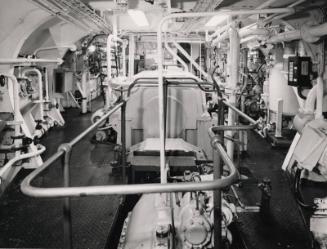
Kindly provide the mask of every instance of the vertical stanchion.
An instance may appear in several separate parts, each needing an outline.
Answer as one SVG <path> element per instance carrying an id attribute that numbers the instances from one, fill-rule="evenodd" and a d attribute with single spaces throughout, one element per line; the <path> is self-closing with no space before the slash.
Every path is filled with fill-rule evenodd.
<path id="1" fill-rule="evenodd" d="M 214 191 L 214 249 L 221 249 L 222 241 L 222 227 L 221 222 L 222 218 L 221 211 L 221 190 L 219 189 Z M 222 178 L 221 177 L 221 162 L 219 154 L 217 151 L 214 151 L 213 164 L 213 168 L 214 180 Z"/>
<path id="2" fill-rule="evenodd" d="M 126 178 L 126 102 L 125 100 L 123 104 L 121 107 L 121 135 L 122 153 L 122 158 L 121 162 L 122 172 L 122 179 L 123 183 L 127 183 L 125 182 Z M 121 88 L 121 97 L 123 101 L 123 91 Z"/>
<path id="3" fill-rule="evenodd" d="M 71 249 L 73 248 L 72 237 L 72 225 L 71 206 L 70 199 L 71 198 L 68 197 L 64 198 L 63 208 L 64 227 L 64 249 Z M 59 146 L 58 150 L 61 150 L 65 152 L 63 159 L 62 166 L 63 164 L 63 183 L 64 187 L 69 187 L 70 185 L 70 161 L 72 146 L 68 143 L 66 143 Z"/>
<path id="4" fill-rule="evenodd" d="M 221 223 L 222 219 L 221 200 L 222 196 L 221 195 L 221 190 L 219 189 L 214 191 L 214 249 L 220 249 L 222 245 L 222 228 Z M 213 168 L 214 180 L 216 179 L 220 179 L 222 170 L 221 169 L 221 162 L 219 154 L 217 151 L 214 151 L 213 160 Z M 224 105 L 220 98 L 219 100 L 218 105 L 218 125 L 224 125 Z M 215 142 L 219 142 L 223 144 L 224 136 L 224 130 L 220 131 L 218 136 L 215 137 L 215 140 L 212 140 L 213 144 Z"/>

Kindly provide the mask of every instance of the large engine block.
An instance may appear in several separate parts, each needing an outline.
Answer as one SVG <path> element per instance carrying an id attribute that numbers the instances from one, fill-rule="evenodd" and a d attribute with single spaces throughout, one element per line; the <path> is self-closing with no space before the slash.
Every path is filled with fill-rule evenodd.
<path id="1" fill-rule="evenodd" d="M 208 249 L 213 248 L 214 244 L 213 227 L 213 192 L 209 191 L 203 192 L 174 193 L 162 194 L 150 194 L 142 196 L 134 208 L 129 214 L 125 221 L 118 248 L 121 249 L 169 249 L 173 248 L 180 249 Z M 231 233 L 228 229 L 228 225 L 233 221 L 235 212 L 235 206 L 223 199 L 222 204 L 222 237 L 226 242 L 231 243 L 232 239 Z"/>

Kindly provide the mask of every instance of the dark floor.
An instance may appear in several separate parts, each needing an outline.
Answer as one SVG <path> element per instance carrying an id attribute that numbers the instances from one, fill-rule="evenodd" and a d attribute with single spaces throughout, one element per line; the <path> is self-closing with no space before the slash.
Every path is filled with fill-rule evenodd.
<path id="1" fill-rule="evenodd" d="M 4 194 L 0 199 L 0 248 L 62 248 L 63 243 L 62 208 L 62 200 L 58 199 L 36 199 L 25 196 L 20 191 L 20 182 L 30 171 L 22 170 Z M 84 248 L 99 249 L 104 248 L 113 217 L 119 204 L 119 196 L 108 196 L 106 197 L 89 197 L 72 199 L 73 240 L 74 248 L 82 249 Z M 113 153 L 108 145 L 94 145 L 90 143 L 91 134 L 79 143 L 73 150 L 71 162 L 71 181 L 72 185 L 103 185 L 114 184 L 120 180 L 110 174 L 111 172 L 110 162 L 113 158 Z M 60 143 L 69 141 L 90 125 L 90 114 L 84 115 L 80 115 L 79 109 L 68 109 L 64 115 L 67 125 L 62 128 L 56 128 L 48 133 L 42 140 L 41 143 L 46 146 L 47 150 L 43 155 L 43 159 L 46 159 L 56 151 Z M 59 161 L 49 169 L 36 183 L 46 186 L 60 186 L 62 183 L 62 178 Z M 93 102 L 93 109 L 96 110 L 101 104 L 101 100 Z"/>
<path id="2" fill-rule="evenodd" d="M 263 217 L 256 213 L 239 214 L 238 225 L 241 235 L 249 249 L 310 249 L 310 237 L 305 227 L 300 210 L 296 204 L 292 195 L 287 176 L 279 169 L 287 151 L 271 149 L 271 145 L 256 135 L 252 134 L 249 139 L 249 150 L 241 165 L 247 167 L 256 179 L 260 180 L 264 177 L 269 177 L 272 182 L 272 189 L 271 212 L 269 216 Z M 63 243 L 62 214 L 62 199 L 36 199 L 25 196 L 20 192 L 19 183 L 30 172 L 25 170 L 20 172 L 13 183 L 0 199 L 0 248 L 61 248 Z M 120 200 L 118 196 L 108 196 L 106 197 L 92 197 L 72 199 L 72 204 L 74 244 L 74 248 L 83 249 L 83 248 L 100 249 L 104 248 L 112 221 Z M 72 185 L 89 185 L 112 184 L 120 182 L 118 178 L 111 175 L 110 162 L 113 158 L 113 153 L 107 145 L 94 145 L 90 143 L 91 133 L 87 138 L 80 142 L 73 151 L 72 158 L 71 173 Z M 63 128 L 58 128 L 50 132 L 41 142 L 48 148 L 42 158 L 46 159 L 56 151 L 60 143 L 69 141 L 90 125 L 90 114 L 81 116 L 78 109 L 68 109 L 64 115 L 67 125 Z M 59 186 L 62 182 L 62 177 L 59 161 L 52 167 L 37 181 L 44 186 Z M 256 183 L 248 183 L 237 189 L 246 204 L 256 204 L 260 199 L 260 191 L 256 191 Z M 98 101 L 93 104 L 94 111 L 102 103 Z"/>
<path id="3" fill-rule="evenodd" d="M 272 189 L 272 196 L 270 206 L 270 214 L 263 217 L 260 213 L 243 213 L 239 215 L 239 226 L 244 239 L 248 247 L 252 249 L 288 249 L 292 248 L 297 249 L 309 249 L 311 245 L 309 232 L 306 230 L 306 226 L 299 208 L 295 200 L 291 191 L 289 180 L 285 173 L 281 170 L 281 166 L 287 151 L 275 149 L 271 148 L 271 145 L 256 134 L 252 134 L 249 138 L 249 146 L 248 153 L 242 161 L 242 166 L 248 168 L 256 179 L 260 182 L 264 177 L 268 177 L 271 181 Z M 237 189 L 244 202 L 248 205 L 254 205 L 260 203 L 260 190 L 255 191 L 257 183 L 245 183 L 242 187 Z"/>

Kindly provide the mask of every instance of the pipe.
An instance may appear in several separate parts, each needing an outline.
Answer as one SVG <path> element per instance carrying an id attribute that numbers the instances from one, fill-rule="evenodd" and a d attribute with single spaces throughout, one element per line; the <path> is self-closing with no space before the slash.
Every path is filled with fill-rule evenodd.
<path id="1" fill-rule="evenodd" d="M 45 84 L 45 101 L 48 102 L 50 101 L 49 94 L 49 88 L 48 73 L 47 68 L 44 68 L 44 72 Z"/>
<path id="2" fill-rule="evenodd" d="M 4 166 L 0 168 L 0 181 L 2 178 L 3 176 L 8 169 L 15 163 L 22 160 L 38 156 L 43 153 L 46 149 L 43 145 L 39 145 L 39 149 L 37 151 L 31 152 L 24 154 L 23 154 L 16 156 L 7 162 Z M 1 186 L 2 180 L 0 183 Z"/>
<path id="3" fill-rule="evenodd" d="M 250 117 L 246 114 L 241 111 L 237 108 L 229 103 L 230 102 L 224 101 L 223 102 L 226 106 L 234 111 L 240 116 L 247 120 L 249 122 L 254 125 L 257 125 L 259 121 L 256 121 Z"/>
<path id="4" fill-rule="evenodd" d="M 290 13 L 285 13 L 287 14 L 277 15 L 279 14 L 274 14 L 264 19 L 263 22 L 266 23 L 274 19 L 281 19 L 285 17 L 290 15 Z M 294 7 L 308 0 L 299 0 L 289 5 L 288 7 Z"/>
<path id="5" fill-rule="evenodd" d="M 191 65 L 193 65 L 197 70 L 203 74 L 206 79 L 208 79 L 209 75 L 204 71 L 186 51 L 175 41 L 173 41 L 173 43 L 178 50 L 190 61 Z"/>
<path id="6" fill-rule="evenodd" d="M 317 85 L 314 85 L 310 91 L 308 93 L 306 101 L 304 107 L 304 112 L 307 113 L 314 113 L 315 107 L 315 103 L 317 96 Z"/>
<path id="7" fill-rule="evenodd" d="M 179 62 L 180 62 L 184 69 L 184 71 L 188 72 L 188 68 L 185 62 L 175 53 L 174 52 L 169 45 L 166 39 L 165 40 L 165 47 L 168 52 L 173 56 L 173 58 Z"/>
<path id="8" fill-rule="evenodd" d="M 40 59 L 22 58 L 0 58 L 0 64 L 2 64 L 9 65 L 7 64 L 16 65 L 22 64 L 37 63 L 54 63 L 59 65 L 63 63 L 63 60 L 58 58 L 59 59 Z"/>
<path id="9" fill-rule="evenodd" d="M 236 104 L 236 90 L 239 78 L 240 46 L 240 41 L 238 33 L 236 29 L 234 28 L 230 28 L 229 33 L 230 46 L 229 57 L 230 55 L 229 63 L 230 73 L 229 71 L 230 76 L 229 79 L 228 86 L 231 90 L 229 98 L 229 101 L 230 105 L 235 106 Z M 229 140 L 226 142 L 227 152 L 229 156 L 233 161 L 234 155 L 234 142 Z M 230 109 L 229 108 L 228 115 L 228 125 L 230 126 L 235 125 L 236 115 L 235 117 L 235 112 Z M 233 138 L 234 132 L 232 131 L 228 131 L 227 134 L 229 137 Z"/>
<path id="10" fill-rule="evenodd" d="M 322 119 L 323 117 L 323 106 L 324 88 L 324 83 L 322 78 L 321 76 L 317 78 L 317 82 L 316 95 L 316 106 L 315 119 Z"/>
<path id="11" fill-rule="evenodd" d="M 128 70 L 128 77 L 131 79 L 134 75 L 134 62 L 135 46 L 135 39 L 133 34 L 132 34 L 130 35 L 129 36 L 129 47 Z"/>
<path id="12" fill-rule="evenodd" d="M 327 35 L 327 23 L 322 23 L 324 24 L 314 26 L 310 26 L 306 24 L 301 26 L 300 30 L 295 30 L 284 32 L 270 38 L 265 42 L 269 43 L 274 43 L 283 42 L 302 39 L 307 42 L 312 43 L 318 41 L 321 36 Z"/>
<path id="13" fill-rule="evenodd" d="M 20 110 L 20 104 L 19 89 L 19 85 L 17 81 L 17 79 L 14 75 L 6 74 L 1 74 L 11 80 L 7 83 L 11 82 L 12 86 L 13 96 L 13 100 L 14 118 L 15 127 L 14 132 L 14 136 L 17 137 L 20 135 L 20 129 L 19 116 L 21 115 Z M 15 139 L 14 142 L 16 148 L 20 146 L 20 141 L 17 139 Z M 17 157 L 19 154 L 18 150 L 15 154 L 16 154 Z"/>
<path id="14" fill-rule="evenodd" d="M 37 57 L 37 54 L 42 51 L 53 50 L 63 48 L 67 48 L 74 52 L 75 50 L 76 52 L 77 48 L 75 44 L 71 44 L 71 45 L 54 46 L 46 47 L 41 47 L 36 49 L 33 54 Z"/>
<path id="15" fill-rule="evenodd" d="M 111 70 L 112 65 L 111 60 L 111 52 L 112 42 L 119 42 L 123 44 L 124 44 L 124 41 L 121 39 L 117 37 L 116 38 L 113 34 L 109 34 L 107 40 L 107 80 L 108 84 L 107 89 L 108 87 L 106 94 L 107 94 L 106 101 L 106 108 L 108 108 L 112 105 L 110 104 L 112 92 L 112 90 L 110 85 L 111 77 L 112 79 Z"/>
<path id="16" fill-rule="evenodd" d="M 127 76 L 126 71 L 126 51 L 127 43 L 125 42 L 123 42 L 122 51 L 122 56 L 123 64 L 122 68 L 123 72 L 123 76 L 125 77 Z"/>
<path id="17" fill-rule="evenodd" d="M 29 68 L 31 69 L 27 69 L 23 70 L 22 74 L 26 77 L 26 75 L 28 72 L 32 72 L 36 73 L 38 78 L 39 102 L 40 119 L 40 120 L 44 121 L 44 108 L 43 91 L 42 76 L 41 71 L 35 68 Z"/>
<path id="18" fill-rule="evenodd" d="M 239 22 L 240 22 L 249 16 L 249 15 L 246 16 L 241 18 L 237 18 L 237 19 L 229 23 L 228 23 L 224 26 L 219 29 L 212 34 L 208 36 L 208 41 L 212 40 L 221 33 L 227 30 L 232 26 Z M 255 10 L 260 10 L 268 7 L 273 3 L 277 1 L 275 0 L 270 0 L 266 1 L 257 7 L 256 8 Z M 228 37 L 228 34 L 227 35 Z"/>
<path id="19" fill-rule="evenodd" d="M 274 36 L 270 38 L 265 42 L 269 43 L 276 43 L 280 42 L 296 40 L 301 38 L 301 34 L 300 30 L 293 30 L 295 31 L 290 31 L 281 33 Z"/>
<path id="20" fill-rule="evenodd" d="M 162 18 L 157 28 L 157 32 L 158 64 L 158 95 L 159 113 L 158 111 L 159 119 L 159 123 L 160 145 L 160 163 L 161 183 L 166 182 L 166 176 L 164 176 L 166 164 L 165 159 L 165 133 L 164 126 L 165 128 L 164 109 L 164 100 L 163 77 L 163 66 L 162 51 L 163 53 L 162 44 L 162 30 L 163 26 L 169 19 L 180 18 L 205 17 L 210 17 L 221 14 L 226 14 L 231 16 L 240 15 L 244 15 L 278 13 L 294 13 L 294 8 L 277 8 L 275 9 L 271 9 L 249 10 L 231 10 L 212 12 L 202 12 L 180 13 L 176 13 L 167 15 Z"/>
<path id="21" fill-rule="evenodd" d="M 64 150 L 60 150 L 52 156 L 40 167 L 35 170 L 22 181 L 21 186 L 21 190 L 24 194 L 32 197 L 45 198 L 72 197 L 79 197 L 103 195 L 120 195 L 135 194 L 158 193 L 181 192 L 212 190 L 221 189 L 231 185 L 239 178 L 238 173 L 232 161 L 228 156 L 223 147 L 217 140 L 214 140 L 212 144 L 213 146 L 218 152 L 223 161 L 228 167 L 230 172 L 229 176 L 219 179 L 211 181 L 197 182 L 171 183 L 162 184 L 164 183 L 142 184 L 97 186 L 77 187 L 65 187 L 45 188 L 35 187 L 31 185 L 31 182 L 40 174 L 44 171 L 55 161 L 64 154 Z"/>

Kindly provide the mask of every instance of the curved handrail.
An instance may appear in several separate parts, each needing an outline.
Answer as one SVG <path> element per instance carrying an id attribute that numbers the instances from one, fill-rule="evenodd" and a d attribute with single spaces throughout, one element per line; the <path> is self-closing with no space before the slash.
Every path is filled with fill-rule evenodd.
<path id="1" fill-rule="evenodd" d="M 60 187 L 48 188 L 36 187 L 31 185 L 32 181 L 45 170 L 55 161 L 64 154 L 64 150 L 60 150 L 46 161 L 43 165 L 34 171 L 28 176 L 24 180 L 21 185 L 21 191 L 25 194 L 29 196 L 41 198 L 73 197 L 80 197 L 102 195 L 120 195 L 148 193 L 184 192 L 207 190 L 212 190 L 221 189 L 231 185 L 239 179 L 238 171 L 220 143 L 215 140 L 212 145 L 217 150 L 225 164 L 229 167 L 230 173 L 227 177 L 211 181 L 203 182 L 170 183 L 162 184 L 158 183 L 150 184 L 114 185 L 77 187 Z"/>

